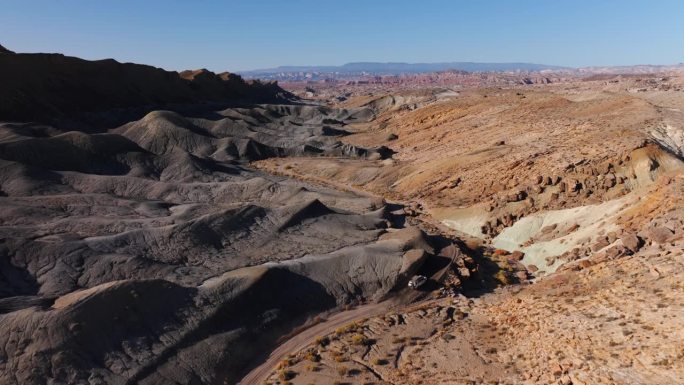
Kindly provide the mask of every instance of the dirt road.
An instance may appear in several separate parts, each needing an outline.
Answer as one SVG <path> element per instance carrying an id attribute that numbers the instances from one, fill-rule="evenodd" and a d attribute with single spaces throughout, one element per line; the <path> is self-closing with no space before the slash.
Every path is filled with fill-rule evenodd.
<path id="1" fill-rule="evenodd" d="M 327 334 L 339 327 L 347 324 L 355 320 L 373 317 L 385 313 L 392 307 L 393 301 L 387 301 L 379 303 L 360 306 L 354 309 L 337 313 L 332 315 L 325 321 L 308 328 L 278 346 L 270 355 L 267 360 L 247 374 L 238 384 L 241 385 L 261 385 L 267 378 L 281 360 L 285 358 L 288 354 L 296 352 L 304 348 L 314 340 L 318 336 Z"/>
<path id="2" fill-rule="evenodd" d="M 337 328 L 348 324 L 353 321 L 376 316 L 386 313 L 392 309 L 402 307 L 408 304 L 417 305 L 414 301 L 426 293 L 406 289 L 394 297 L 379 303 L 365 305 L 346 311 L 335 313 L 322 322 L 307 328 L 281 344 L 276 349 L 272 351 L 267 360 L 253 369 L 240 381 L 237 385 L 261 385 L 273 371 L 277 364 L 289 354 L 294 353 L 306 347 L 318 336 L 327 335 Z M 430 277 L 432 281 L 441 282 L 458 251 L 454 244 L 445 248 L 438 255 L 443 258 L 448 258 L 449 263 L 440 265 L 437 270 L 431 272 Z"/>

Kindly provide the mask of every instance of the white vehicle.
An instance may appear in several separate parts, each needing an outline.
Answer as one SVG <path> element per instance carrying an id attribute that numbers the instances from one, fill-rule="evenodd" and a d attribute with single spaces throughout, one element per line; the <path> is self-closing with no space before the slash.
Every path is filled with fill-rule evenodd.
<path id="1" fill-rule="evenodd" d="M 408 287 L 415 290 L 427 282 L 427 277 L 426 277 L 422 275 L 415 275 L 408 283 Z"/>

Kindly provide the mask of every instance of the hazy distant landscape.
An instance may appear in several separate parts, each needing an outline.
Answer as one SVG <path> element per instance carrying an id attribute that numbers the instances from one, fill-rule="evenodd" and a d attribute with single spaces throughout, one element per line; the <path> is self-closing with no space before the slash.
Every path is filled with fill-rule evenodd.
<path id="1" fill-rule="evenodd" d="M 684 69 L 684 64 L 589 67 L 582 67 L 578 68 L 526 63 L 486 63 L 464 62 L 436 63 L 388 63 L 361 62 L 357 63 L 349 63 L 339 66 L 283 66 L 274 68 L 244 71 L 238 73 L 247 78 L 257 78 L 281 81 L 324 80 L 361 80 L 367 77 L 388 76 L 407 76 L 432 73 L 461 71 L 475 73 L 485 73 L 496 72 L 500 73 L 559 74 L 579 76 L 586 76 L 598 74 L 631 74 L 676 71 Z"/>
<path id="2" fill-rule="evenodd" d="M 280 80 L 286 80 L 290 79 L 303 80 L 309 73 L 309 78 L 315 79 L 328 77 L 342 79 L 365 75 L 394 75 L 417 74 L 453 70 L 472 72 L 534 71 L 553 70 L 564 70 L 564 67 L 525 63 L 480 63 L 462 62 L 440 63 L 387 63 L 359 62 L 357 63 L 349 63 L 339 66 L 284 66 L 268 69 L 262 69 L 247 71 L 241 71 L 240 75 L 247 77 Z"/>

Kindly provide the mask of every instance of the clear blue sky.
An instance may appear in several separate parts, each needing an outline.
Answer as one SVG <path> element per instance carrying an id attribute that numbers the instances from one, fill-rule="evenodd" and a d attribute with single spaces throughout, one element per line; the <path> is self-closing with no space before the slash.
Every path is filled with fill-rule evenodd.
<path id="1" fill-rule="evenodd" d="M 281 65 L 334 65 L 354 61 L 438 62 L 443 61 L 528 62 L 571 66 L 649 64 L 668 64 L 684 62 L 684 0 L 591 0 L 489 0 L 430 0 L 412 1 L 390 0 L 242 0 L 226 1 L 204 0 L 193 1 L 151 0 L 0 0 L 0 44 L 18 52 L 60 52 L 89 59 L 114 58 L 118 60 L 150 64 L 172 70 L 191 69 L 204 67 L 215 71 L 256 69 Z"/>

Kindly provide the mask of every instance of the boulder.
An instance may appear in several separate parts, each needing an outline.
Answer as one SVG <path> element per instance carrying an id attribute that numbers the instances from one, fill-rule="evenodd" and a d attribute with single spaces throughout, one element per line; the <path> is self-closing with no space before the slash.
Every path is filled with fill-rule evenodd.
<path id="1" fill-rule="evenodd" d="M 569 184 L 568 187 L 570 190 L 571 191 L 579 191 L 582 187 L 581 183 L 580 182 L 576 180 L 572 180 Z"/>
<path id="2" fill-rule="evenodd" d="M 616 184 L 616 180 L 613 174 L 607 174 L 610 175 L 608 176 L 613 175 L 613 178 L 606 177 L 603 181 L 603 187 L 604 189 L 608 189 L 614 187 Z"/>
<path id="3" fill-rule="evenodd" d="M 510 255 L 510 258 L 517 261 L 521 261 L 524 257 L 524 253 L 516 250 L 517 251 L 513 251 Z"/>
<path id="4" fill-rule="evenodd" d="M 557 363 L 551 363 L 550 367 L 549 368 L 551 373 L 555 376 L 559 376 L 563 374 L 563 369 L 561 365 Z"/>
<path id="5" fill-rule="evenodd" d="M 661 244 L 668 242 L 673 235 L 675 235 L 673 231 L 665 227 L 661 226 L 657 226 L 655 227 L 651 227 L 646 230 L 646 236 L 650 239 L 656 243 Z"/>
<path id="6" fill-rule="evenodd" d="M 615 259 L 623 256 L 629 253 L 625 246 L 616 245 L 606 250 L 606 256 L 610 259 Z"/>
<path id="7" fill-rule="evenodd" d="M 508 227 L 513 225 L 515 220 L 515 218 L 510 213 L 503 216 L 501 223 L 502 222 L 504 226 Z"/>
<path id="8" fill-rule="evenodd" d="M 637 252 L 643 244 L 643 240 L 635 234 L 631 233 L 622 236 L 621 240 L 623 245 L 629 250 L 633 253 Z"/>
<path id="9" fill-rule="evenodd" d="M 528 276 L 527 272 L 523 271 L 517 271 L 515 274 L 516 278 L 520 281 L 524 281 L 527 280 Z"/>
<path id="10" fill-rule="evenodd" d="M 567 233 L 571 233 L 579 229 L 580 225 L 576 223 L 573 223 L 568 227 L 566 231 Z"/>
<path id="11" fill-rule="evenodd" d="M 613 165 L 611 163 L 607 163 L 602 165 L 600 170 L 602 174 L 608 174 L 613 169 Z"/>
<path id="12" fill-rule="evenodd" d="M 520 201 L 526 198 L 527 195 L 525 191 L 519 191 L 517 192 L 508 194 L 506 197 L 507 202 L 515 202 Z"/>
<path id="13" fill-rule="evenodd" d="M 605 238 L 607 237 L 600 237 L 592 247 L 593 248 L 591 248 L 593 252 L 596 252 L 604 248 L 609 245 L 608 240 Z"/>

